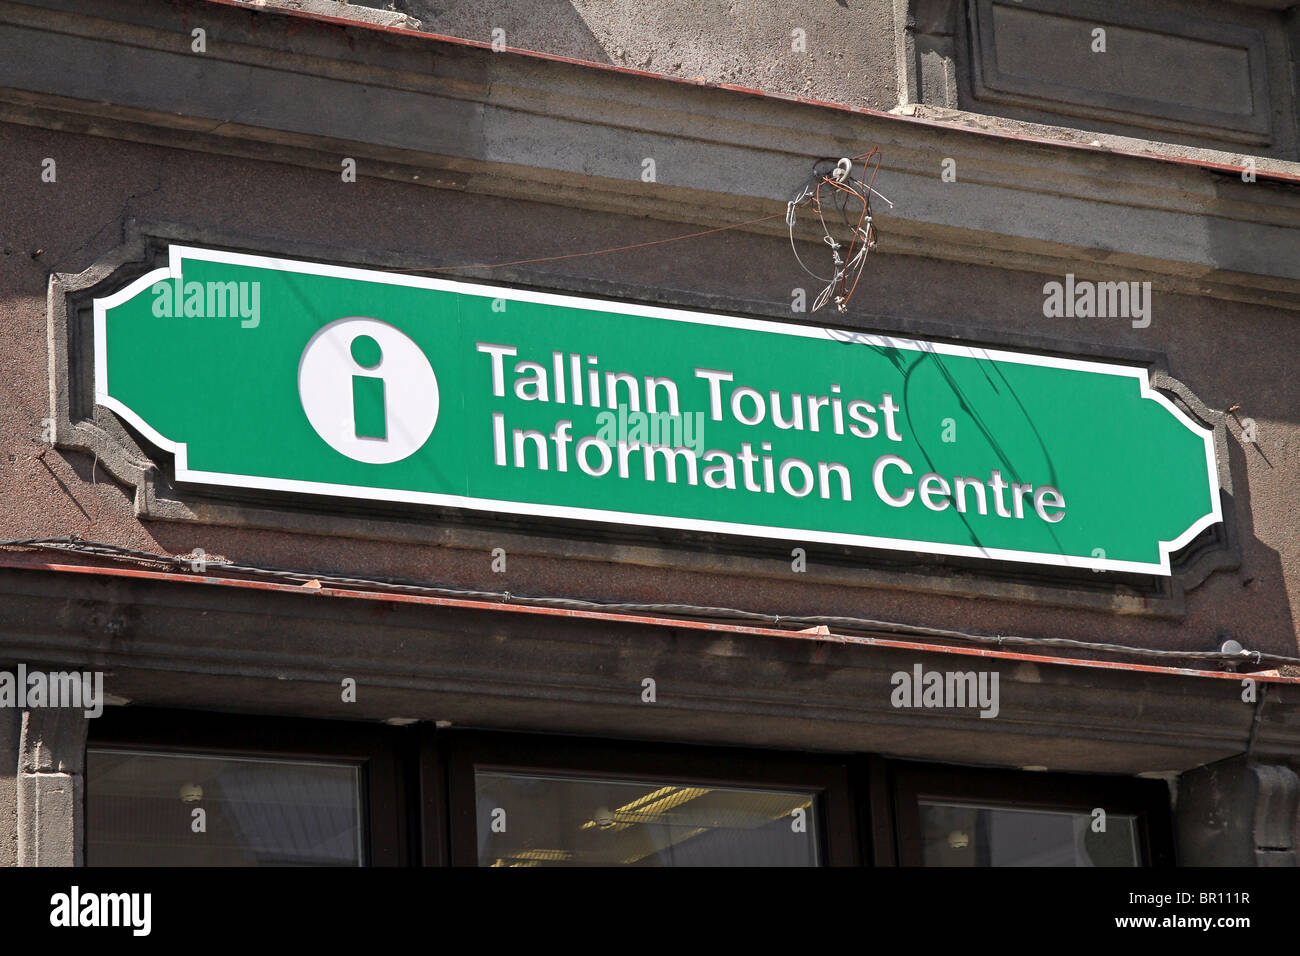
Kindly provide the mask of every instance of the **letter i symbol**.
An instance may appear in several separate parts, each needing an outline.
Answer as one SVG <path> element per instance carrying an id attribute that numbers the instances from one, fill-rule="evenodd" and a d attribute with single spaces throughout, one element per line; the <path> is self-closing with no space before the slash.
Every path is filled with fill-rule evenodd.
<path id="1" fill-rule="evenodd" d="M 384 381 L 383 376 L 369 375 L 352 375 L 352 385 L 354 412 L 354 430 L 357 438 L 387 439 Z M 360 334 L 353 339 L 350 346 L 350 353 L 355 363 L 362 369 L 372 370 L 379 366 L 382 360 L 382 348 L 370 335 Z"/>

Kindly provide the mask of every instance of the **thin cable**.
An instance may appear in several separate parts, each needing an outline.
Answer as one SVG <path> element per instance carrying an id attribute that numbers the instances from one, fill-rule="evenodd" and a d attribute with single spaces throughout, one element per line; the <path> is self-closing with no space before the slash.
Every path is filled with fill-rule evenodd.
<path id="1" fill-rule="evenodd" d="M 990 646 L 1065 647 L 1092 652 L 1105 652 L 1153 658 L 1195 660 L 1238 666 L 1253 657 L 1256 665 L 1263 663 L 1300 665 L 1300 659 L 1256 651 L 1230 654 L 1219 651 L 1176 651 L 1058 638 L 1038 638 L 1015 635 L 990 635 L 849 616 L 789 616 L 732 608 L 684 604 L 652 603 L 638 604 L 599 602 L 576 598 L 520 595 L 507 591 L 485 591 L 460 587 L 432 585 L 407 579 L 358 577 L 205 559 L 205 567 L 299 583 L 314 581 L 329 587 L 365 587 L 397 592 L 568 609 L 620 613 L 662 613 L 689 617 L 758 622 L 771 626 L 798 629 L 821 625 L 866 631 L 879 631 L 954 640 Z M 73 537 L 1 540 L 1 548 L 20 547 L 69 552 L 118 560 L 160 564 L 191 572 L 196 559 L 144 551 Z"/>
<path id="2" fill-rule="evenodd" d="M 520 265 L 555 261 L 606 254 L 702 237 L 720 232 L 752 225 L 783 217 L 783 213 L 771 215 L 690 234 L 591 251 L 512 261 L 494 264 L 470 264 L 450 266 L 384 270 L 392 272 L 430 272 L 464 270 L 488 270 Z"/>

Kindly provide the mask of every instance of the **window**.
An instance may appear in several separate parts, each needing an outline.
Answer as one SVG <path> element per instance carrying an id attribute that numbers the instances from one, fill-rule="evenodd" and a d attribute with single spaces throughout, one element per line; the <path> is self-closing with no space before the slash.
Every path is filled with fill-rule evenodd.
<path id="1" fill-rule="evenodd" d="M 818 865 L 819 821 L 815 810 L 816 795 L 811 793 L 612 779 L 576 778 L 487 771 L 475 772 L 478 863 L 487 866 L 626 865 L 651 866 L 814 866 Z"/>
<path id="2" fill-rule="evenodd" d="M 85 860 L 90 866 L 326 866 L 401 865 L 409 859 L 406 784 L 401 750 L 411 735 L 402 729 L 342 722 L 249 717 L 141 708 L 112 708 L 91 724 L 86 763 Z"/>
<path id="3" fill-rule="evenodd" d="M 208 866 L 356 866 L 366 859 L 361 811 L 361 767 L 355 764 L 239 758 L 88 748 L 87 777 L 95 783 L 87 795 L 87 865 L 118 866 L 195 865 Z"/>
<path id="4" fill-rule="evenodd" d="M 455 733 L 440 736 L 438 745 L 448 753 L 452 859 L 456 864 L 487 866 L 812 866 L 856 863 L 859 857 L 846 765 L 835 757 L 761 754 L 644 744 L 583 741 L 544 736 Z"/>
<path id="5" fill-rule="evenodd" d="M 1173 864 L 1173 826 L 1166 783 L 1127 777 L 978 769 L 845 754 L 815 754 L 530 734 L 227 715 L 128 707 L 111 709 L 91 724 L 86 763 L 86 860 L 89 865 L 260 866 L 456 865 L 494 867 L 579 866 L 985 866 L 1160 866 Z"/>
<path id="6" fill-rule="evenodd" d="M 969 769 L 897 762 L 891 768 L 896 785 L 899 858 L 903 865 L 944 866 L 1108 866 L 1129 867 L 1172 864 L 1172 830 L 1167 789 L 1163 782 L 1119 777 Z"/>
<path id="7" fill-rule="evenodd" d="M 924 866 L 1140 866 L 1137 821 L 1133 814 L 1112 814 L 1099 818 L 1081 811 L 1058 811 L 925 801 L 919 802 Z"/>

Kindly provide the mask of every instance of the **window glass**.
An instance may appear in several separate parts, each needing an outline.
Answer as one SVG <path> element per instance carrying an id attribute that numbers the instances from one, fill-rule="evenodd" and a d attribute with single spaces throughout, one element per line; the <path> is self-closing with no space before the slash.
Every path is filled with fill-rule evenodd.
<path id="1" fill-rule="evenodd" d="M 149 753 L 90 748 L 87 754 L 87 865 L 164 866 L 357 866 L 364 861 L 360 768 L 354 764 L 207 756 L 176 753 Z"/>
<path id="2" fill-rule="evenodd" d="M 479 865 L 488 866 L 632 865 L 637 866 L 818 866 L 818 821 L 813 793 L 632 781 L 479 771 L 475 773 Z"/>
<path id="3" fill-rule="evenodd" d="M 924 865 L 929 866 L 1141 866 L 1136 816 L 1121 814 L 1106 814 L 1103 819 L 1087 811 L 1046 811 L 962 803 L 921 801 L 920 806 Z"/>

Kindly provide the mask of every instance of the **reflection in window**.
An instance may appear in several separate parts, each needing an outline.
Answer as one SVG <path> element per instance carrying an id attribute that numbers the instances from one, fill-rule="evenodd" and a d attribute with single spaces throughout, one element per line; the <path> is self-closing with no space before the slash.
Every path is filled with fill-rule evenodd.
<path id="1" fill-rule="evenodd" d="M 475 773 L 479 864 L 486 866 L 626 865 L 643 866 L 814 866 L 818 864 L 818 824 L 813 794 L 761 790 L 479 771 Z"/>
<path id="2" fill-rule="evenodd" d="M 357 866 L 363 862 L 359 766 L 351 764 L 137 752 L 89 748 L 87 755 L 87 865 L 154 866 Z"/>
<path id="3" fill-rule="evenodd" d="M 924 866 L 1140 866 L 1136 816 L 1123 814 L 1106 814 L 1104 820 L 1105 831 L 1098 832 L 1093 814 L 1083 811 L 1046 811 L 957 803 L 944 803 L 921 800 L 920 807 Z"/>

